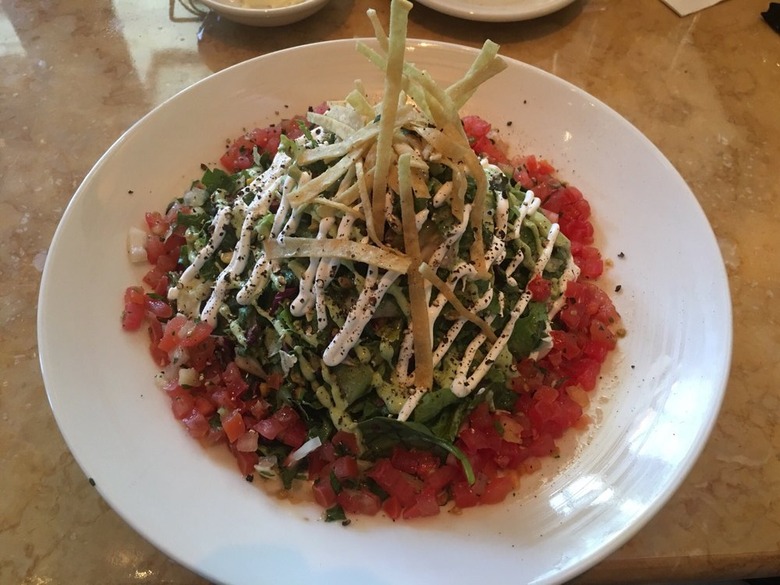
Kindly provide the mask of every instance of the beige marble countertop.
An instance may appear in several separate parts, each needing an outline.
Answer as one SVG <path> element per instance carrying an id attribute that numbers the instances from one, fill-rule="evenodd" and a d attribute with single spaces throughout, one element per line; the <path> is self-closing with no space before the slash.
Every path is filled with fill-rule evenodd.
<path id="1" fill-rule="evenodd" d="M 658 0 L 578 0 L 559 12 L 533 21 L 492 25 L 457 20 L 418 6 L 412 13 L 409 35 L 479 46 L 487 36 L 502 44 L 502 52 L 554 73 L 593 94 L 631 121 L 665 153 L 691 186 L 713 226 L 727 265 L 734 302 L 734 356 L 727 394 L 716 428 L 695 468 L 665 508 L 626 545 L 577 580 L 583 583 L 618 583 L 779 575 L 780 567 L 780 326 L 780 38 L 758 16 L 769 4 L 763 0 L 729 0 L 683 19 Z M 247 58 L 306 42 L 372 34 L 364 13 L 371 4 L 386 12 L 385 0 L 335 0 L 313 19 L 279 29 L 247 28 L 209 16 L 204 21 L 179 0 L 84 0 L 54 1 L 4 0 L 0 4 L 0 224 L 0 277 L 5 283 L 0 296 L 0 584 L 196 584 L 205 582 L 149 545 L 107 506 L 76 464 L 57 430 L 43 387 L 36 348 L 36 297 L 48 246 L 66 204 L 93 164 L 121 133 L 153 107 L 195 81 Z"/>

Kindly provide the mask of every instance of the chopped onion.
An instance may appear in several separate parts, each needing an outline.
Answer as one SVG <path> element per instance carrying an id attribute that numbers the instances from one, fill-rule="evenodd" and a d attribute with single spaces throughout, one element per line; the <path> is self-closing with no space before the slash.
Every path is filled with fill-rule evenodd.
<path id="1" fill-rule="evenodd" d="M 252 452 L 257 451 L 259 435 L 255 430 L 251 429 L 247 431 L 236 440 L 235 446 L 237 451 L 242 452 Z"/>
<path id="2" fill-rule="evenodd" d="M 136 227 L 132 227 L 128 230 L 127 237 L 127 250 L 129 259 L 133 263 L 138 263 L 147 262 L 147 254 L 145 246 L 147 234 L 144 230 Z"/>
<path id="3" fill-rule="evenodd" d="M 183 387 L 195 387 L 199 385 L 200 375 L 198 371 L 193 368 L 189 368 L 181 367 L 178 372 L 178 377 L 179 385 Z"/>
<path id="4" fill-rule="evenodd" d="M 208 192 L 204 189 L 198 187 L 194 187 L 186 192 L 183 197 L 184 204 L 191 207 L 202 207 L 208 198 Z"/>
<path id="5" fill-rule="evenodd" d="M 271 476 L 275 475 L 275 469 L 277 465 L 278 460 L 276 456 L 260 456 L 258 463 L 254 467 L 256 471 L 260 474 L 264 476 Z"/>
<path id="6" fill-rule="evenodd" d="M 322 445 L 320 437 L 316 436 L 306 441 L 303 445 L 289 454 L 285 461 L 285 465 L 289 466 L 289 465 L 302 459 L 314 451 Z"/>

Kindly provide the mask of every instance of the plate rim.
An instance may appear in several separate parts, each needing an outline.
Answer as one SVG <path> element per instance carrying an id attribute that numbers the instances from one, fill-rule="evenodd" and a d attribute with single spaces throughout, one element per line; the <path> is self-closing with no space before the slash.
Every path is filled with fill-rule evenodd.
<path id="1" fill-rule="evenodd" d="M 516 22 L 530 20 L 551 14 L 558 11 L 575 2 L 577 0 L 543 0 L 543 4 L 529 8 L 523 6 L 522 0 L 514 7 L 508 7 L 498 3 L 494 5 L 488 4 L 472 3 L 467 0 L 415 0 L 421 4 L 433 10 L 455 17 L 478 22 Z"/>

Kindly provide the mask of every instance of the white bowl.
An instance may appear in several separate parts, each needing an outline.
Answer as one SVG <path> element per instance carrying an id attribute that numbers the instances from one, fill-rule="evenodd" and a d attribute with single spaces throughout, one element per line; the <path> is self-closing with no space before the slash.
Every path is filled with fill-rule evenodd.
<path id="1" fill-rule="evenodd" d="M 274 8 L 250 8 L 241 6 L 238 0 L 201 0 L 202 3 L 225 18 L 238 23 L 253 26 L 269 27 L 286 25 L 305 19 L 321 9 L 327 4 L 330 0 L 301 0 L 295 3 Z"/>

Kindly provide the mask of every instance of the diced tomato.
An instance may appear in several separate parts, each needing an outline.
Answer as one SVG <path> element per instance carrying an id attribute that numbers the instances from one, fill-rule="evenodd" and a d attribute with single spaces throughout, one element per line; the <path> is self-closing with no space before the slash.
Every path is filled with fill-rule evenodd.
<path id="1" fill-rule="evenodd" d="M 359 475 L 359 471 L 357 461 L 353 456 L 342 456 L 335 460 L 332 465 L 332 471 L 339 480 L 350 479 L 357 479 Z"/>
<path id="2" fill-rule="evenodd" d="M 440 513 L 440 507 L 436 497 L 436 492 L 431 489 L 423 489 L 418 495 L 414 503 L 403 511 L 403 519 L 411 519 L 421 517 L 427 517 L 436 515 Z"/>
<path id="3" fill-rule="evenodd" d="M 165 235 L 169 227 L 168 223 L 162 214 L 156 211 L 154 211 L 145 213 L 145 218 L 149 232 L 159 237 L 161 237 Z"/>
<path id="4" fill-rule="evenodd" d="M 398 447 L 393 450 L 391 457 L 391 463 L 397 469 L 423 479 L 440 467 L 441 463 L 438 458 L 428 451 L 424 451 L 415 449 L 407 449 Z"/>
<path id="5" fill-rule="evenodd" d="M 368 477 L 372 478 L 377 484 L 391 496 L 395 497 L 403 508 L 412 505 L 416 499 L 417 493 L 421 486 L 415 479 L 408 474 L 396 469 L 388 459 L 379 459 L 371 468 L 367 473 Z"/>
<path id="6" fill-rule="evenodd" d="M 331 442 L 336 449 L 347 454 L 358 455 L 359 453 L 357 438 L 354 434 L 339 429 L 334 435 L 331 440 Z"/>
<path id="7" fill-rule="evenodd" d="M 302 419 L 298 418 L 279 434 L 279 440 L 286 445 L 295 448 L 302 446 L 308 438 L 308 431 L 305 424 Z"/>
<path id="8" fill-rule="evenodd" d="M 284 428 L 285 425 L 277 419 L 273 417 L 271 417 L 258 421 L 253 427 L 263 438 L 270 440 L 274 440 Z"/>
<path id="9" fill-rule="evenodd" d="M 144 305 L 146 301 L 146 294 L 141 286 L 130 286 L 125 290 L 124 297 L 124 302 L 133 304 Z"/>
<path id="10" fill-rule="evenodd" d="M 174 416 L 178 419 L 183 420 L 194 412 L 195 403 L 194 398 L 186 391 L 177 394 L 171 397 L 171 406 Z"/>
<path id="11" fill-rule="evenodd" d="M 214 402 L 203 396 L 195 396 L 195 402 L 194 407 L 196 411 L 205 416 L 209 416 L 215 413 L 217 410 L 216 404 Z"/>
<path id="12" fill-rule="evenodd" d="M 471 139 L 474 139 L 486 136 L 490 131 L 492 127 L 490 123 L 486 121 L 479 116 L 475 115 L 463 116 L 462 121 L 466 135 Z"/>
<path id="13" fill-rule="evenodd" d="M 467 481 L 463 480 L 459 480 L 453 484 L 452 490 L 453 500 L 455 504 L 458 508 L 467 508 L 476 506 L 479 502 L 479 496 L 474 491 Z"/>
<path id="14" fill-rule="evenodd" d="M 534 301 L 541 302 L 545 301 L 550 297 L 551 291 L 551 286 L 549 281 L 537 275 L 532 278 L 528 284 L 527 287 Z"/>
<path id="15" fill-rule="evenodd" d="M 323 508 L 327 509 L 335 505 L 337 501 L 336 493 L 331 483 L 328 479 L 316 479 L 312 485 L 312 490 L 315 501 Z"/>
<path id="16" fill-rule="evenodd" d="M 503 164 L 508 163 L 508 160 L 501 149 L 489 138 L 486 135 L 475 140 L 472 145 L 472 148 L 476 154 L 487 158 L 490 163 L 495 164 Z"/>
<path id="17" fill-rule="evenodd" d="M 576 247 L 572 245 L 572 253 L 575 262 L 581 271 L 581 277 L 592 279 L 597 278 L 603 274 L 603 261 L 599 252 L 596 248 L 589 246 Z"/>
<path id="18" fill-rule="evenodd" d="M 441 491 L 445 488 L 458 477 L 460 472 L 458 468 L 453 465 L 443 465 L 427 476 L 424 481 L 426 487 L 432 489 L 437 493 Z"/>
<path id="19" fill-rule="evenodd" d="M 123 329 L 127 331 L 135 331 L 139 329 L 143 323 L 145 315 L 144 305 L 130 302 L 125 302 L 124 309 L 121 321 Z"/>
<path id="20" fill-rule="evenodd" d="M 238 397 L 248 389 L 249 385 L 244 379 L 240 369 L 238 367 L 235 362 L 230 362 L 226 367 L 221 376 L 221 380 L 226 389 L 231 392 L 234 396 Z M 207 328 L 210 333 L 211 327 L 207 325 Z M 184 340 L 182 340 L 182 344 L 184 347 Z"/>
<path id="21" fill-rule="evenodd" d="M 515 488 L 514 482 L 510 476 L 496 476 L 488 482 L 483 493 L 480 497 L 480 504 L 494 504 L 502 502 Z"/>
<path id="22" fill-rule="evenodd" d="M 159 294 L 160 284 L 167 276 L 166 271 L 162 270 L 155 265 L 146 273 L 142 279 L 144 283 L 148 285 L 152 289 Z"/>
<path id="23" fill-rule="evenodd" d="M 234 410 L 225 414 L 220 417 L 222 427 L 228 439 L 231 443 L 235 442 L 246 430 L 243 418 L 239 409 Z"/>
<path id="24" fill-rule="evenodd" d="M 510 162 L 505 154 L 491 139 L 489 135 L 492 129 L 492 125 L 480 117 L 475 115 L 463 117 L 463 121 L 464 130 L 475 153 L 486 158 L 493 164 L 505 164 Z"/>
<path id="25" fill-rule="evenodd" d="M 294 139 L 302 135 L 301 124 L 307 123 L 303 116 L 296 116 L 290 119 L 285 119 L 280 124 L 261 128 L 256 128 L 237 138 L 229 145 L 224 155 L 220 158 L 220 162 L 227 171 L 232 173 L 249 168 L 254 165 L 254 152 L 256 148 L 259 154 L 265 153 L 272 157 L 277 153 L 282 134 Z"/>
<path id="26" fill-rule="evenodd" d="M 210 426 L 206 416 L 197 410 L 190 413 L 190 415 L 183 418 L 183 422 L 188 430 L 189 434 L 195 438 L 204 438 L 208 433 Z"/>
<path id="27" fill-rule="evenodd" d="M 211 364 L 214 358 L 214 354 L 216 347 L 216 341 L 213 337 L 208 337 L 196 345 L 188 347 L 189 361 L 189 366 L 200 372 L 204 371 L 207 366 Z"/>
<path id="28" fill-rule="evenodd" d="M 337 501 L 346 514 L 354 514 L 374 516 L 381 510 L 381 502 L 380 497 L 366 489 L 356 489 L 346 488 L 337 494 Z"/>
<path id="29" fill-rule="evenodd" d="M 162 320 L 168 319 L 173 316 L 173 308 L 165 301 L 158 298 L 146 297 L 145 309 L 157 319 Z"/>
<path id="30" fill-rule="evenodd" d="M 166 253 L 165 248 L 164 241 L 161 236 L 149 233 L 146 239 L 145 246 L 147 257 L 147 261 L 152 265 L 156 265 L 159 258 Z"/>
<path id="31" fill-rule="evenodd" d="M 163 331 L 163 335 L 158 345 L 159 349 L 163 351 L 170 352 L 181 344 L 179 338 L 180 332 L 187 322 L 187 318 L 183 315 L 179 314 L 174 317 L 166 323 Z"/>
<path id="32" fill-rule="evenodd" d="M 246 477 L 254 473 L 255 467 L 259 461 L 259 456 L 254 452 L 242 452 L 234 450 L 231 450 L 236 459 L 241 474 Z"/>
<path id="33" fill-rule="evenodd" d="M 403 508 L 399 500 L 394 496 L 389 496 L 382 504 L 382 510 L 390 519 L 395 520 L 401 517 L 403 510 Z"/>

